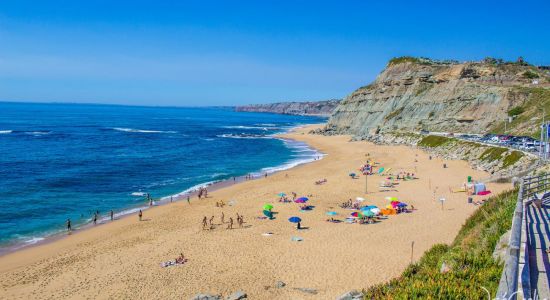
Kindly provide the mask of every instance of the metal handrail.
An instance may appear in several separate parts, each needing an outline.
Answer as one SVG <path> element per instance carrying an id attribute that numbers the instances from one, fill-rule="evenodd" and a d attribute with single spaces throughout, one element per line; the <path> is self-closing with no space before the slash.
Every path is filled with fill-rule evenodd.
<path id="1" fill-rule="evenodd" d="M 516 299 L 518 294 L 522 294 L 526 299 L 531 297 L 531 290 L 529 274 L 529 260 L 528 245 L 527 241 L 528 237 L 526 221 L 526 217 L 527 205 L 530 205 L 533 200 L 535 200 L 538 193 L 546 193 L 550 184 L 550 174 L 545 174 L 537 176 L 525 177 L 521 179 L 516 206 L 513 217 L 508 252 L 506 253 L 505 262 L 498 289 L 496 299 Z"/>

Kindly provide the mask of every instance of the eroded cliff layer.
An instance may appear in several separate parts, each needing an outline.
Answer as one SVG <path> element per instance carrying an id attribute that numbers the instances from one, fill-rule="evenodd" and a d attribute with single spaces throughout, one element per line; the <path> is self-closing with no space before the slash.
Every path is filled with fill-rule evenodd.
<path id="1" fill-rule="evenodd" d="M 340 100 L 325 100 L 327 101 L 305 102 L 284 102 L 265 104 L 258 104 L 243 106 L 239 106 L 235 108 L 236 111 L 249 112 L 260 112 L 273 113 L 297 115 L 326 116 L 330 116 L 338 104 Z"/>
<path id="2" fill-rule="evenodd" d="M 341 101 L 328 122 L 325 133 L 342 133 L 366 136 L 378 132 L 411 131 L 427 130 L 431 131 L 454 132 L 485 133 L 507 121 L 510 109 L 527 104 L 531 94 L 524 92 L 525 88 L 548 86 L 548 74 L 534 67 L 518 64 L 494 64 L 478 62 L 470 63 L 442 63 L 412 60 L 391 62 L 372 84 L 360 88 Z M 523 87 L 522 93 L 517 91 Z"/>

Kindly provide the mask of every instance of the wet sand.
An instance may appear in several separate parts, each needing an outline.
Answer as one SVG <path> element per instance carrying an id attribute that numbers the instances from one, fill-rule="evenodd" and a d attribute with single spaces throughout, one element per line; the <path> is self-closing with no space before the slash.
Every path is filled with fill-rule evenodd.
<path id="1" fill-rule="evenodd" d="M 284 136 L 302 141 L 327 154 L 324 159 L 263 178 L 225 187 L 209 193 L 209 198 L 200 200 L 193 196 L 190 205 L 184 200 L 146 210 L 142 222 L 134 215 L 70 235 L 47 244 L 25 249 L 0 257 L 0 299 L 121 298 L 140 298 L 187 299 L 198 293 L 228 294 L 243 289 L 251 299 L 332 299 L 351 289 L 360 289 L 398 276 L 410 262 L 411 244 L 414 240 L 414 260 L 434 244 L 451 242 L 465 220 L 478 207 L 468 203 L 465 193 L 449 193 L 449 187 L 459 187 L 469 174 L 476 179 L 489 177 L 487 173 L 473 170 L 463 161 L 429 160 L 427 153 L 405 146 L 379 146 L 364 142 L 349 142 L 350 136 L 327 137 L 307 134 L 310 126 Z M 416 207 L 415 212 L 392 216 L 376 224 L 364 225 L 326 222 L 326 212 L 332 210 L 340 214 L 335 218 L 342 219 L 353 211 L 339 208 L 338 204 L 350 198 L 363 197 L 367 199 L 364 203 L 380 206 L 388 205 L 387 196 L 393 196 Z M 414 172 L 420 178 L 412 181 L 401 181 L 396 191 L 380 192 L 377 187 L 384 178 L 377 175 L 367 177 L 368 191 L 365 195 L 365 176 L 353 180 L 347 175 L 364 163 L 366 153 L 388 170 Z M 276 194 L 296 192 L 300 196 L 312 195 L 308 204 L 315 206 L 312 211 L 300 212 L 297 204 L 279 204 Z M 181 251 L 190 260 L 184 265 L 161 268 L 160 263 L 177 257 Z M 266 202 L 274 204 L 275 220 L 258 219 Z M 215 216 L 213 230 L 201 230 L 203 216 Z M 287 219 L 297 215 L 308 229 L 298 231 Z M 219 224 L 222 211 L 227 221 L 233 216 L 236 229 L 226 230 L 227 224 Z M 491 184 L 487 186 L 494 194 L 509 188 L 509 184 Z M 236 225 L 236 212 L 245 216 L 244 229 Z M 222 199 L 227 205 L 232 199 L 235 205 L 219 208 L 214 205 Z M 319 292 L 314 296 L 295 288 L 312 288 Z M 279 279 L 287 284 L 283 289 L 273 287 Z M 433 197 L 436 188 L 435 198 L 446 197 L 444 207 Z M 314 185 L 315 181 L 325 178 L 329 181 L 322 185 Z M 290 241 L 293 236 L 304 238 L 301 242 Z M 273 232 L 271 236 L 262 236 L 267 232 Z"/>

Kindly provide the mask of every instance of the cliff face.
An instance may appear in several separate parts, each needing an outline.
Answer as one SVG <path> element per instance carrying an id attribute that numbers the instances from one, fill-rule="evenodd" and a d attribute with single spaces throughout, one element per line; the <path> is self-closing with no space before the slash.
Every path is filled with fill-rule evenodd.
<path id="1" fill-rule="evenodd" d="M 549 85 L 548 76 L 534 67 L 511 64 L 496 65 L 481 63 L 442 63 L 406 61 L 395 63 L 390 63 L 372 84 L 360 88 L 344 99 L 335 110 L 326 127 L 325 133 L 344 133 L 365 136 L 380 132 L 429 130 L 430 131 L 484 133 L 501 124 L 508 118 L 508 113 L 512 108 L 524 105 L 529 99 L 529 93 L 517 92 L 518 88 L 532 86 L 536 77 L 538 87 Z"/>
<path id="2" fill-rule="evenodd" d="M 328 101 L 308 102 L 285 102 L 266 104 L 259 104 L 243 106 L 237 106 L 234 110 L 244 112 L 260 112 L 284 114 L 297 115 L 326 116 L 330 116 L 338 104 L 340 100 L 326 100 Z"/>

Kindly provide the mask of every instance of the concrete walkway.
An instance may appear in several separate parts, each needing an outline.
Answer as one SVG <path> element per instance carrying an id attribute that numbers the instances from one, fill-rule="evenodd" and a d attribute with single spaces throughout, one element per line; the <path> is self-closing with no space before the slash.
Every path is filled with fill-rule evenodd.
<path id="1" fill-rule="evenodd" d="M 543 202 L 542 208 L 537 208 L 533 203 L 527 207 L 527 225 L 528 239 L 529 265 L 532 294 L 536 291 L 537 299 L 550 299 L 550 279 L 548 275 L 550 274 L 550 262 L 549 255 L 546 251 L 550 246 L 550 221 L 549 217 L 550 209 L 550 198 Z"/>

